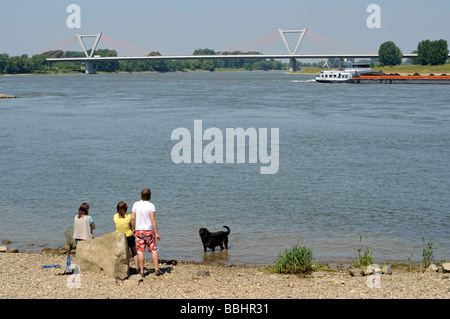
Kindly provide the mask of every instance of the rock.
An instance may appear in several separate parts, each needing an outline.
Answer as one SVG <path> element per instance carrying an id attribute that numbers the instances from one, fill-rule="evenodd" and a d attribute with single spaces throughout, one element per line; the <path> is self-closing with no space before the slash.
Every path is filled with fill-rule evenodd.
<path id="1" fill-rule="evenodd" d="M 17 96 L 8 95 L 2 94 L 0 94 L 0 99 L 3 98 L 17 98 Z"/>
<path id="2" fill-rule="evenodd" d="M 364 269 L 363 270 L 363 276 L 368 276 L 375 273 L 376 272 L 374 267 L 368 267 Z"/>
<path id="3" fill-rule="evenodd" d="M 6 245 L 13 243 L 9 240 L 7 239 L 6 239 L 1 242 Z"/>
<path id="4" fill-rule="evenodd" d="M 364 272 L 363 269 L 357 268 L 350 268 L 349 271 L 350 275 L 355 277 L 362 276 L 363 276 Z"/>
<path id="5" fill-rule="evenodd" d="M 317 272 L 313 272 L 312 274 L 313 278 L 321 278 L 325 276 L 325 272 L 319 271 Z"/>
<path id="6" fill-rule="evenodd" d="M 201 270 L 201 269 L 197 271 L 197 276 L 204 276 L 202 277 L 210 276 L 210 272 L 206 270 Z"/>
<path id="7" fill-rule="evenodd" d="M 19 249 L 15 248 L 11 249 L 7 249 L 6 252 L 7 253 L 18 253 L 19 251 Z"/>
<path id="8" fill-rule="evenodd" d="M 392 273 L 391 266 L 389 265 L 385 265 L 387 266 L 384 266 L 381 270 L 383 274 L 386 274 L 391 275 Z"/>
<path id="9" fill-rule="evenodd" d="M 123 280 L 122 284 L 127 286 L 134 287 L 138 286 L 139 284 L 143 282 L 143 279 L 141 275 L 139 274 L 131 274 L 127 279 Z"/>
<path id="10" fill-rule="evenodd" d="M 438 271 L 438 267 L 434 264 L 429 265 L 426 269 L 425 272 L 436 272 Z"/>
<path id="11" fill-rule="evenodd" d="M 124 232 L 113 232 L 101 237 L 86 241 L 79 241 L 76 250 L 76 259 L 75 263 L 80 267 L 81 274 L 85 271 L 98 273 L 102 272 L 116 279 L 126 279 L 129 275 L 129 257 L 127 240 Z"/>
<path id="12" fill-rule="evenodd" d="M 7 246 L 0 246 L 0 252 L 6 252 L 7 250 Z"/>
<path id="13" fill-rule="evenodd" d="M 450 272 L 450 262 L 447 262 L 442 264 L 443 272 L 446 273 Z"/>

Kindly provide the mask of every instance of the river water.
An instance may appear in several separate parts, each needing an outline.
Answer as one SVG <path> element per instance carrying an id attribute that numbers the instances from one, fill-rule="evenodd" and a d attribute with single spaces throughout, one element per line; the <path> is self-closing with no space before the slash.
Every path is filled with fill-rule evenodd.
<path id="1" fill-rule="evenodd" d="M 0 77 L 0 93 L 16 95 L 21 98 L 0 100 L 0 195 L 0 239 L 13 241 L 9 246 L 30 251 L 62 246 L 65 241 L 64 231 L 73 226 L 73 219 L 81 202 L 87 202 L 96 225 L 95 236 L 99 237 L 115 230 L 113 218 L 118 201 L 124 200 L 130 209 L 143 188 L 150 188 L 162 240 L 158 242 L 161 259 L 223 262 L 229 264 L 272 264 L 280 253 L 296 244 L 312 248 L 315 260 L 330 263 L 352 261 L 360 245 L 369 246 L 377 262 L 404 260 L 421 261 L 424 240 L 437 242 L 436 258 L 450 258 L 450 85 L 331 85 L 314 83 L 312 75 L 286 74 L 280 72 L 163 73 L 138 74 L 11 76 Z M 261 142 L 267 141 L 269 154 L 277 145 L 280 153 L 272 152 L 272 164 L 279 169 L 273 174 L 261 174 L 261 168 L 267 166 L 259 156 L 253 164 L 246 156 L 244 163 L 225 161 L 227 128 L 255 129 Z M 223 136 L 223 159 L 223 163 L 194 163 L 194 148 L 206 149 L 211 141 L 200 135 L 200 144 L 194 145 L 194 121 L 201 121 L 201 134 L 211 128 Z M 223 230 L 222 225 L 230 226 L 229 250 L 204 253 L 198 232 L 201 226 L 213 231 Z M 180 128 L 192 134 L 192 163 L 175 163 L 172 150 L 182 138 L 171 140 L 172 133 Z M 277 140 L 271 133 L 276 127 L 278 131 L 278 144 L 269 143 Z M 267 139 L 260 132 L 267 128 Z"/>

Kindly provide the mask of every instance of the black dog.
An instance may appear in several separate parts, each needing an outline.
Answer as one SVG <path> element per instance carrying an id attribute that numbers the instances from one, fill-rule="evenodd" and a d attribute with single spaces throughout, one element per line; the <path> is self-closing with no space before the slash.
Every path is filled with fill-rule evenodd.
<path id="1" fill-rule="evenodd" d="M 228 236 L 230 233 L 230 228 L 226 226 L 222 226 L 227 229 L 227 232 L 223 231 L 213 232 L 214 233 L 209 232 L 206 228 L 200 228 L 199 233 L 200 236 L 203 244 L 204 250 L 205 253 L 209 247 L 213 252 L 215 251 L 215 247 L 219 245 L 221 249 L 228 249 Z"/>

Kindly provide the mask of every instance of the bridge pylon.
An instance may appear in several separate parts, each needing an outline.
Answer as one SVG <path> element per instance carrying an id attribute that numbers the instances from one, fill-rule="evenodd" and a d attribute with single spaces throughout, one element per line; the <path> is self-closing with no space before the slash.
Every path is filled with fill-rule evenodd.
<path id="1" fill-rule="evenodd" d="M 102 33 L 92 34 L 84 34 L 84 35 L 77 33 L 76 35 L 83 50 L 87 58 L 92 58 L 94 55 L 94 53 L 102 35 Z M 95 38 L 94 45 L 89 55 L 86 48 L 86 47 L 84 43 L 83 38 Z M 87 74 L 91 74 L 95 73 L 93 62 L 86 61 L 88 62 L 85 63 L 86 69 L 85 73 Z"/>
<path id="2" fill-rule="evenodd" d="M 295 55 L 296 54 L 305 35 L 307 31 L 307 27 L 302 29 L 292 30 L 288 30 L 278 29 L 278 30 L 283 41 L 288 51 L 291 55 Z M 292 51 L 291 48 L 285 36 L 285 33 L 299 33 L 300 35 L 295 47 Z M 294 58 L 290 58 L 289 67 L 290 72 L 294 72 L 296 69 L 296 59 Z"/>

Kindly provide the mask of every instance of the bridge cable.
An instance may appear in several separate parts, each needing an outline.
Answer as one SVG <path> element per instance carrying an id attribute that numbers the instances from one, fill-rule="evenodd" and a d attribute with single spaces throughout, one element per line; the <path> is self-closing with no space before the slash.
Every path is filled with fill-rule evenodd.
<path id="1" fill-rule="evenodd" d="M 309 34 L 308 36 L 307 34 L 307 38 L 311 40 L 311 38 L 313 38 L 317 41 L 321 43 L 324 47 L 326 47 L 332 51 L 337 54 L 339 54 L 339 52 L 338 52 L 331 47 L 323 40 L 317 37 L 312 35 L 313 34 Z M 348 53 L 350 52 L 345 52 Z"/>
<path id="2" fill-rule="evenodd" d="M 118 53 L 124 53 L 128 52 L 132 54 L 130 55 L 133 55 L 133 51 L 132 53 L 126 46 L 125 48 L 121 45 L 117 44 L 110 40 L 104 37 L 103 42 L 108 45 L 106 46 L 110 46 L 114 49 L 108 48 L 114 55 L 118 56 Z M 123 54 L 126 56 L 129 54 Z"/>
<path id="3" fill-rule="evenodd" d="M 52 53 L 56 51 L 57 52 L 50 57 L 51 58 L 53 58 L 61 52 L 65 52 L 63 51 L 67 48 L 71 49 L 70 48 L 77 42 L 77 38 L 75 38 L 69 41 L 70 42 L 65 43 L 63 47 L 58 50 L 59 49 L 55 49 L 55 50 L 48 53 L 45 55 L 47 56 Z M 62 55 L 64 56 L 67 52 L 68 50 Z"/>
<path id="4" fill-rule="evenodd" d="M 320 38 L 329 43 L 333 43 L 335 47 L 339 46 L 340 47 L 346 48 L 354 52 L 359 53 L 365 52 L 368 53 L 375 53 L 373 52 L 359 47 L 355 45 L 350 44 L 340 40 L 336 39 L 330 37 L 311 30 L 311 32 L 316 38 Z"/>
<path id="5" fill-rule="evenodd" d="M 36 54 L 42 54 L 46 52 L 48 52 L 49 49 L 54 48 L 63 44 L 63 43 L 67 43 L 65 42 L 70 41 L 74 38 L 76 38 L 76 35 L 74 35 L 70 37 L 60 41 L 52 45 L 45 48 L 44 49 L 31 54 L 31 56 L 35 55 Z M 55 50 L 51 50 L 50 52 L 54 52 L 56 49 Z"/>
<path id="6" fill-rule="evenodd" d="M 273 32 L 271 36 L 267 38 L 258 46 L 254 48 L 255 49 L 248 54 L 250 55 L 255 52 L 263 52 L 273 45 L 278 38 L 279 40 L 280 35 L 279 32 Z M 259 48 L 263 47 L 262 48 L 262 49 Z"/>
<path id="7" fill-rule="evenodd" d="M 322 47 L 317 44 L 308 34 L 308 33 L 305 34 L 306 38 L 307 38 L 321 51 L 322 51 L 323 54 L 327 54 L 326 53 L 322 48 Z"/>
<path id="8" fill-rule="evenodd" d="M 220 55 L 225 54 L 230 55 L 237 52 L 244 52 L 245 49 L 249 48 L 253 48 L 256 46 L 255 45 L 267 40 L 267 38 L 271 38 L 272 37 L 278 33 L 278 31 L 277 30 L 270 33 L 257 38 L 240 45 L 227 50 L 223 51 L 217 54 Z"/>
<path id="9" fill-rule="evenodd" d="M 113 43 L 114 43 L 118 46 L 124 47 L 137 53 L 143 54 L 145 56 L 154 53 L 147 50 L 145 50 L 136 46 L 129 44 L 117 39 L 111 38 L 113 37 L 106 36 L 106 39 Z"/>

